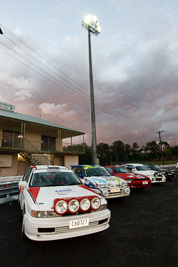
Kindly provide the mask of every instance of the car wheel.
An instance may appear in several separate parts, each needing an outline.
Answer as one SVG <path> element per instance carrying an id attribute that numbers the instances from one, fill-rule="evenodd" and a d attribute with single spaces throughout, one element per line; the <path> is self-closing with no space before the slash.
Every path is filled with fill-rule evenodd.
<path id="1" fill-rule="evenodd" d="M 25 234 L 25 222 L 24 218 L 25 214 L 25 210 L 23 210 L 22 213 L 22 223 L 21 234 L 21 238 L 24 240 L 28 239 L 27 238 Z"/>

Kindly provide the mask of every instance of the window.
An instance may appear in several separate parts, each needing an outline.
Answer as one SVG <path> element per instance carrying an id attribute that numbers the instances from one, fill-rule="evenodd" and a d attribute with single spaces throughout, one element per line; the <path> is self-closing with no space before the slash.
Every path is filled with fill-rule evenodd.
<path id="1" fill-rule="evenodd" d="M 55 137 L 43 136 L 41 138 L 41 150 L 44 151 L 56 151 L 56 139 Z"/>
<path id="2" fill-rule="evenodd" d="M 28 180 L 30 176 L 32 169 L 33 168 L 29 168 L 24 175 L 22 179 L 24 181 L 28 182 Z"/>
<path id="3" fill-rule="evenodd" d="M 19 137 L 20 136 L 20 132 L 16 132 L 3 130 L 2 143 L 2 147 L 18 148 L 20 148 L 21 140 Z"/>
<path id="4" fill-rule="evenodd" d="M 82 167 L 77 167 L 76 171 L 74 172 L 77 174 L 83 174 Z"/>

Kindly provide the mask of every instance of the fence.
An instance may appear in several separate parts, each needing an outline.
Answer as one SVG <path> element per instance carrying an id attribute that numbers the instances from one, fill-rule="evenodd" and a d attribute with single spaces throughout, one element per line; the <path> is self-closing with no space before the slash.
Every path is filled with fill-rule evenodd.
<path id="1" fill-rule="evenodd" d="M 17 199 L 19 190 L 18 184 L 21 177 L 22 176 L 14 176 L 10 177 L 0 177 L 0 204 L 1 204 L 12 201 Z"/>

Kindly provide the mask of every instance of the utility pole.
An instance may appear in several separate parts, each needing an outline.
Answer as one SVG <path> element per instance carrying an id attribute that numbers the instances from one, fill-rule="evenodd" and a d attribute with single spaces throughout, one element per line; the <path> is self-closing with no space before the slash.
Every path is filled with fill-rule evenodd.
<path id="1" fill-rule="evenodd" d="M 163 151 L 162 147 L 161 134 L 162 133 L 165 131 L 158 131 L 157 134 L 159 134 L 159 143 L 161 147 L 161 156 L 163 164 L 164 165 Z"/>
<path id="2" fill-rule="evenodd" d="M 0 29 L 0 34 L 3 34 L 3 32 L 1 28 Z"/>

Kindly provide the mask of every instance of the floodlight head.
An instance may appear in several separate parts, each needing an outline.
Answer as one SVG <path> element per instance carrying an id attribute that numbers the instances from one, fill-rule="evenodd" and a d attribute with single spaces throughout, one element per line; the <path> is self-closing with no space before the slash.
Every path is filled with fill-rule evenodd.
<path id="1" fill-rule="evenodd" d="M 1 28 L 0 29 L 0 34 L 3 34 L 3 32 Z"/>
<path id="2" fill-rule="evenodd" d="M 100 25 L 99 27 L 99 22 L 96 16 L 93 16 L 89 14 L 90 15 L 86 16 L 82 22 L 82 26 L 90 32 L 94 34 L 94 35 L 98 35 L 100 33 L 101 29 Z"/>

